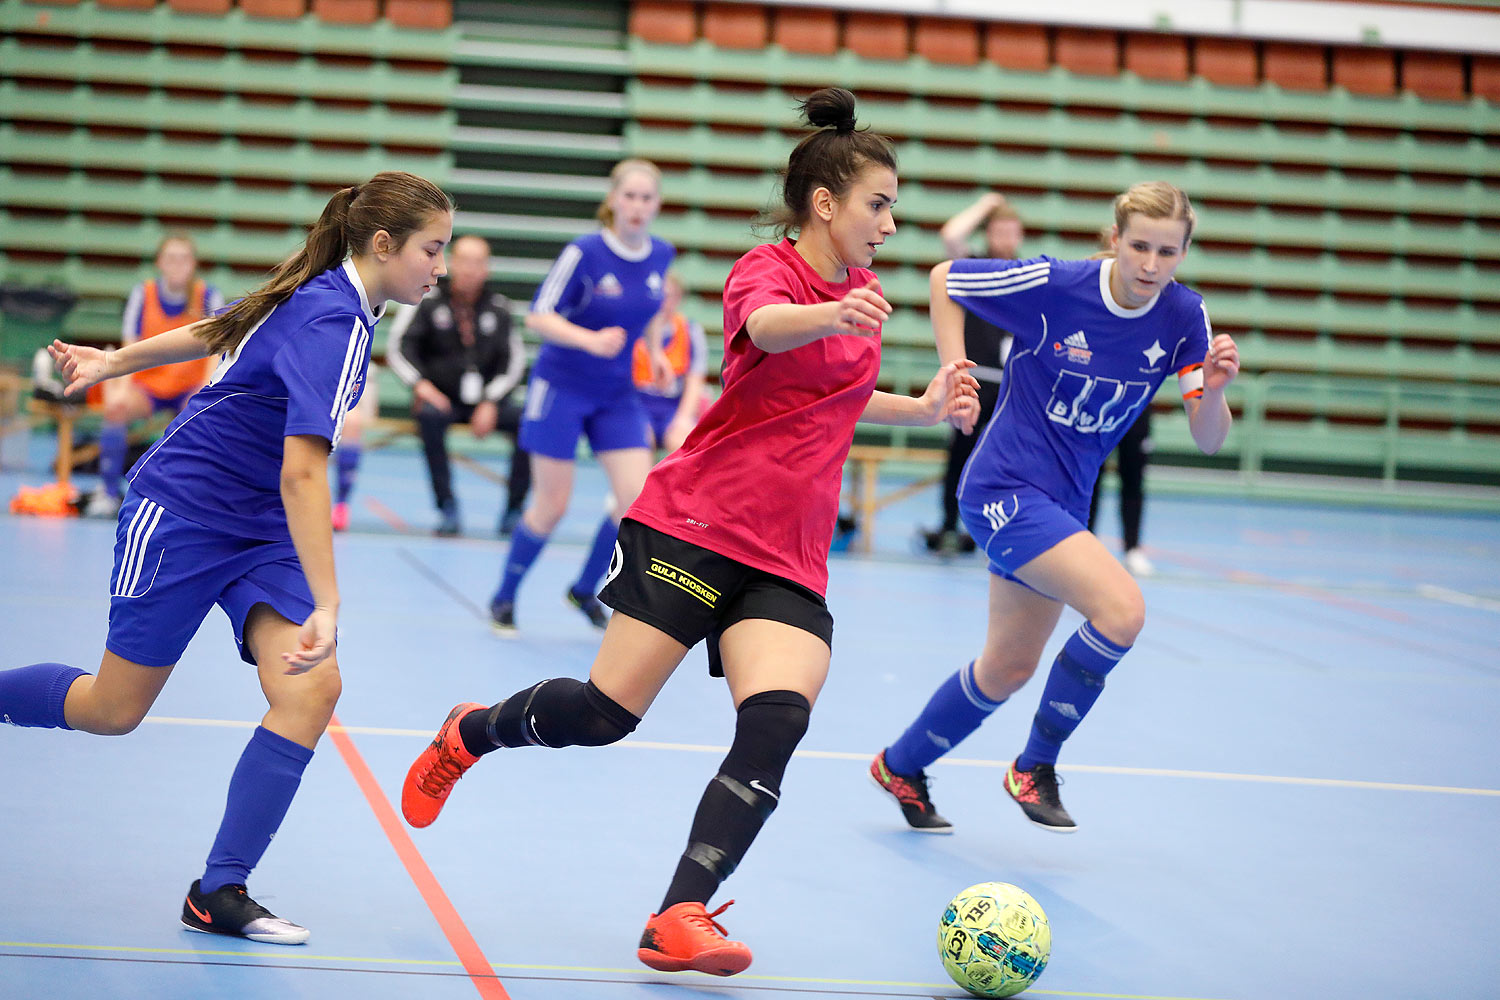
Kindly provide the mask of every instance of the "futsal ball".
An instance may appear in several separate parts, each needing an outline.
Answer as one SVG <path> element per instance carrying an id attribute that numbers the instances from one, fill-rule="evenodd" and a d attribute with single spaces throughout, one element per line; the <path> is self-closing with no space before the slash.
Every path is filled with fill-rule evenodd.
<path id="1" fill-rule="evenodd" d="M 990 998 L 1010 997 L 1030 987 L 1045 969 L 1052 945 L 1049 919 L 1035 899 L 1019 887 L 1006 883 L 986 881 L 963 890 L 948 904 L 939 923 L 938 946 L 943 965 L 954 981 L 974 996 Z"/>

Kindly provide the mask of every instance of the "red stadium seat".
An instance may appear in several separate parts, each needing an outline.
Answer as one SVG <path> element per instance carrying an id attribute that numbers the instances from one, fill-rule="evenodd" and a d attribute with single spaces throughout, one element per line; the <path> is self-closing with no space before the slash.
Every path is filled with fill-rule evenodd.
<path id="1" fill-rule="evenodd" d="M 702 21 L 702 36 L 717 47 L 729 49 L 761 49 L 765 47 L 770 36 L 768 12 L 764 6 L 758 4 L 715 3 L 704 6 Z"/>
<path id="2" fill-rule="evenodd" d="M 307 0 L 238 0 L 239 7 L 247 16 L 272 19 L 293 19 L 302 17 L 307 11 Z"/>
<path id="3" fill-rule="evenodd" d="M 1058 65 L 1070 72 L 1089 75 L 1114 76 L 1120 71 L 1119 39 L 1117 33 L 1105 30 L 1066 28 L 1059 28 L 1056 33 L 1055 60 Z"/>
<path id="4" fill-rule="evenodd" d="M 321 20 L 333 23 L 362 24 L 373 24 L 378 20 L 379 14 L 378 0 L 312 0 L 312 13 Z"/>
<path id="5" fill-rule="evenodd" d="M 860 57 L 869 59 L 904 60 L 910 55 L 910 27 L 907 17 L 899 15 L 857 12 L 849 12 L 846 17 L 844 45 Z"/>
<path id="6" fill-rule="evenodd" d="M 213 15 L 221 15 L 226 13 L 233 7 L 232 0 L 167 0 L 168 6 L 175 11 L 194 14 Z"/>
<path id="7" fill-rule="evenodd" d="M 1031 71 L 1044 71 L 1051 66 L 1051 49 L 1049 36 L 1046 28 L 1040 25 L 1016 24 L 999 22 L 988 25 L 985 35 L 985 58 L 1007 69 Z"/>
<path id="8" fill-rule="evenodd" d="M 1259 81 L 1259 74 L 1256 49 L 1253 42 L 1237 39 L 1202 37 L 1195 39 L 1193 48 L 1194 72 L 1213 84 L 1223 86 L 1248 87 L 1255 86 Z"/>
<path id="9" fill-rule="evenodd" d="M 1265 80 L 1286 89 L 1301 90 L 1325 90 L 1328 85 L 1327 51 L 1323 46 L 1293 43 L 1267 42 L 1263 50 L 1263 72 Z"/>
<path id="10" fill-rule="evenodd" d="M 980 32 L 976 22 L 942 18 L 922 17 L 917 19 L 914 35 L 914 47 L 916 54 L 936 63 L 963 65 L 975 65 L 980 59 Z"/>
<path id="11" fill-rule="evenodd" d="M 1471 91 L 1474 96 L 1481 97 L 1489 101 L 1500 103 L 1500 58 L 1492 56 L 1476 56 L 1472 57 L 1471 70 Z"/>
<path id="12" fill-rule="evenodd" d="M 397 26 L 425 30 L 440 30 L 448 28 L 452 23 L 453 10 L 451 0 L 385 0 L 384 13 L 385 18 Z"/>
<path id="13" fill-rule="evenodd" d="M 1333 83 L 1354 93 L 1379 96 L 1393 95 L 1396 91 L 1396 64 L 1394 51 L 1386 48 L 1340 47 L 1333 50 Z"/>
<path id="14" fill-rule="evenodd" d="M 832 55 L 837 51 L 839 42 L 839 27 L 836 12 L 827 9 L 797 8 L 777 8 L 773 15 L 773 39 L 775 43 L 788 51 L 815 55 Z"/>
<path id="15" fill-rule="evenodd" d="M 1402 80 L 1404 88 L 1424 99 L 1451 100 L 1463 100 L 1468 96 L 1465 89 L 1463 57 L 1459 54 L 1421 51 L 1410 51 L 1402 55 Z"/>
<path id="16" fill-rule="evenodd" d="M 689 45 L 697 38 L 697 26 L 694 5 L 688 0 L 638 0 L 632 7 L 630 17 L 630 32 L 645 41 L 664 44 Z"/>
<path id="17" fill-rule="evenodd" d="M 1186 36 L 1167 34 L 1150 34 L 1132 33 L 1125 36 L 1124 53 L 1125 69 L 1147 79 L 1178 81 L 1185 81 L 1190 74 L 1188 43 Z"/>

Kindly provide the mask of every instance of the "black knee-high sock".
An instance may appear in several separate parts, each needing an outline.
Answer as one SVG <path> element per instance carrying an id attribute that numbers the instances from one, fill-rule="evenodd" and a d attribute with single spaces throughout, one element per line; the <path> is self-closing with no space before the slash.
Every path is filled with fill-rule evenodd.
<path id="1" fill-rule="evenodd" d="M 606 695 L 590 681 L 581 682 L 573 678 L 555 678 L 542 681 L 485 710 L 473 711 L 459 720 L 459 734 L 467 750 L 477 756 L 504 747 L 539 746 L 557 748 L 577 745 L 600 746 L 618 741 L 635 729 L 640 720 Z"/>
<path id="2" fill-rule="evenodd" d="M 807 728 L 811 705 L 804 696 L 792 691 L 769 691 L 750 696 L 739 707 L 735 738 L 719 772 L 705 790 L 691 826 L 689 840 L 658 913 L 678 903 L 692 901 L 707 903 L 722 881 L 734 871 L 779 800 L 781 783 L 788 761 Z"/>

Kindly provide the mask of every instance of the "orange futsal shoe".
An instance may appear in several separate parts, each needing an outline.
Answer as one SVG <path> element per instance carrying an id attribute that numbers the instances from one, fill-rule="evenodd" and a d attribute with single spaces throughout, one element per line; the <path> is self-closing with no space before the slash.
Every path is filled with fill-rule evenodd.
<path id="1" fill-rule="evenodd" d="M 751 964 L 752 956 L 748 947 L 741 942 L 728 940 L 724 928 L 713 919 L 735 902 L 731 900 L 710 914 L 703 903 L 696 902 L 678 903 L 649 919 L 638 949 L 638 958 L 646 965 L 658 971 L 696 971 L 712 975 L 727 976 L 741 972 Z"/>
<path id="2" fill-rule="evenodd" d="M 402 813 L 408 823 L 415 828 L 425 828 L 435 821 L 455 783 L 479 758 L 466 750 L 459 734 L 457 721 L 472 711 L 489 708 L 481 703 L 462 703 L 453 708 L 435 737 L 410 767 L 402 789 Z"/>

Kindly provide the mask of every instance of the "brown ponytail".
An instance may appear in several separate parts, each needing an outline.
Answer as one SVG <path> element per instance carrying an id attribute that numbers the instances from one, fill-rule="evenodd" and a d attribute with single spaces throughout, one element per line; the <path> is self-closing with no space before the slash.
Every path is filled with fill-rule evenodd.
<path id="1" fill-rule="evenodd" d="M 375 234 L 384 229 L 391 237 L 397 250 L 411 234 L 422 228 L 434 214 L 453 210 L 452 200 L 434 184 L 414 174 L 392 171 L 378 173 L 366 183 L 339 190 L 329 201 L 308 234 L 303 247 L 272 270 L 269 280 L 217 316 L 204 322 L 198 335 L 214 354 L 235 349 L 253 326 L 306 282 L 350 256 L 369 252 Z"/>

